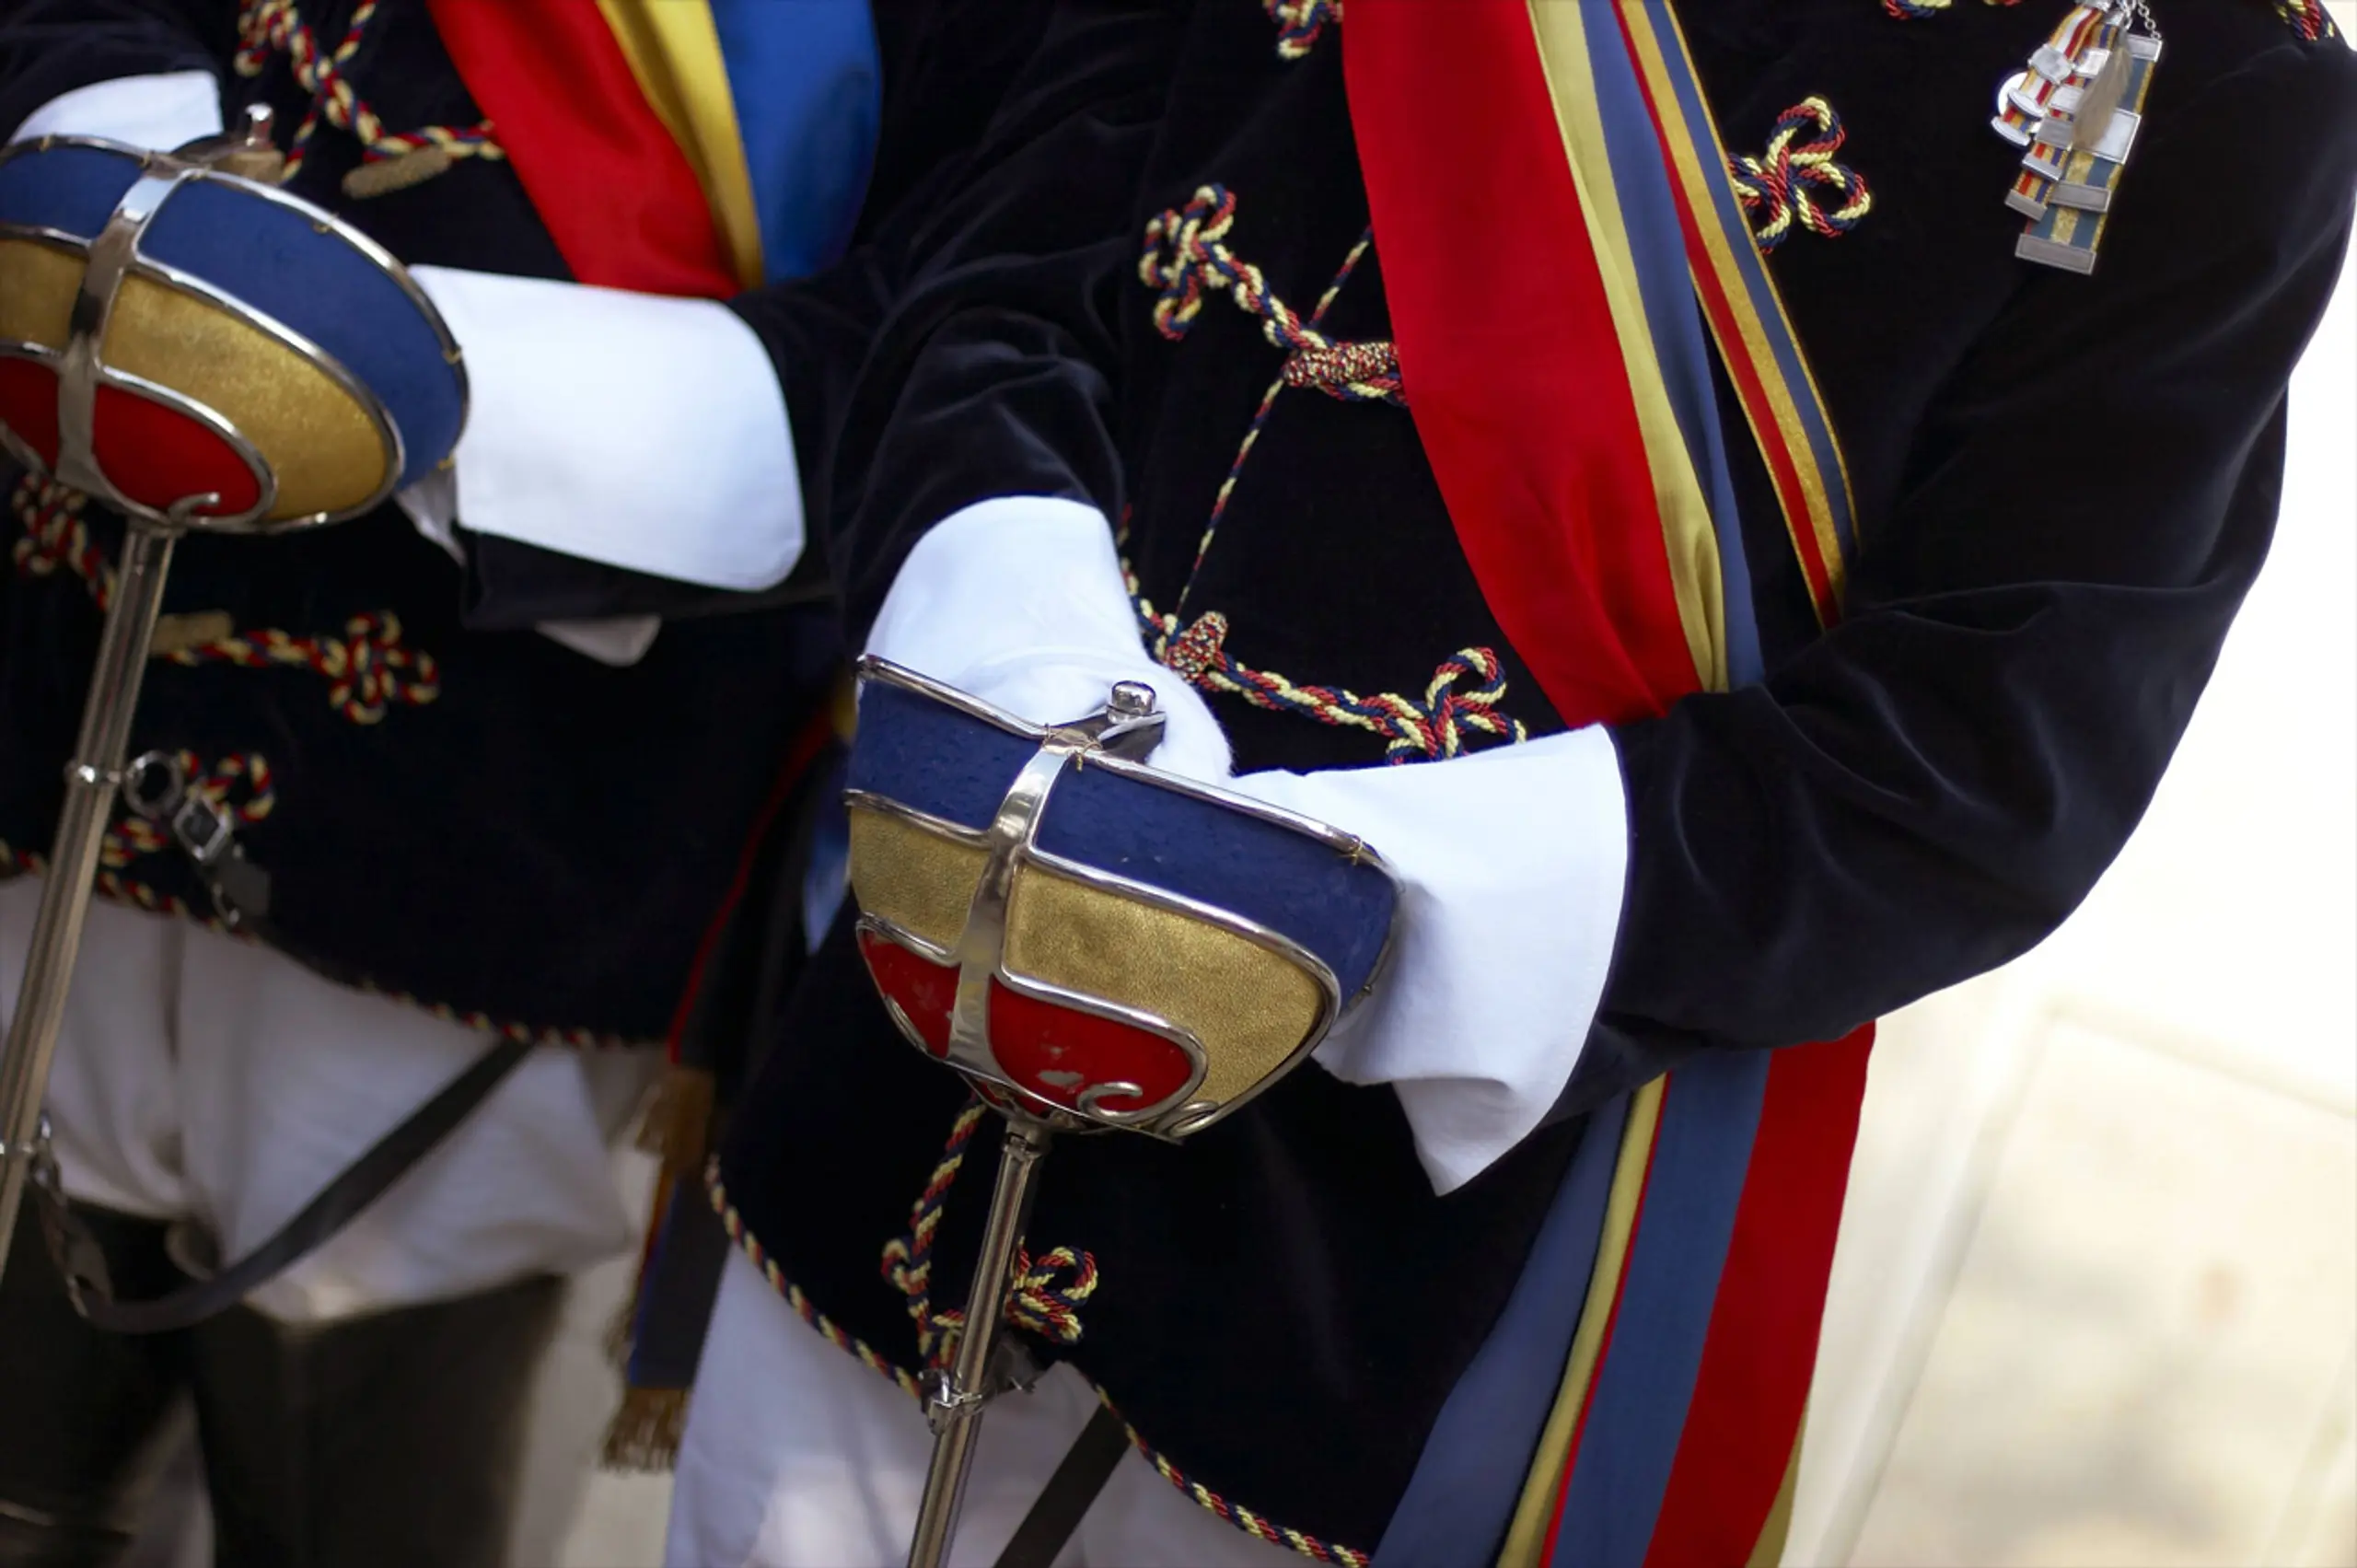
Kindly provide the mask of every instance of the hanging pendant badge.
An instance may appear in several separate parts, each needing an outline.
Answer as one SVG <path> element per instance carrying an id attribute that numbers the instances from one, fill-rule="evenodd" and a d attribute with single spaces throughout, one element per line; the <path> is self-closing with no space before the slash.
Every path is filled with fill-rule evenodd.
<path id="1" fill-rule="evenodd" d="M 2022 169 L 2006 202 L 2030 222 L 2016 249 L 2024 260 L 2083 274 L 2091 273 L 2119 177 L 2132 151 L 2163 41 L 2145 0 L 2074 6 L 2024 70 L 2001 87 L 1993 129 L 2025 150 Z"/>

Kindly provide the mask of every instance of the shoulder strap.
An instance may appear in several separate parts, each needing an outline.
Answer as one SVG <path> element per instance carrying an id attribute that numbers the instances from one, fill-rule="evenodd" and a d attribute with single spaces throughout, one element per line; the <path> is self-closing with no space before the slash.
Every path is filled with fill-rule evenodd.
<path id="1" fill-rule="evenodd" d="M 1050 1568 L 1112 1475 L 1131 1444 L 1123 1422 L 1109 1407 L 1100 1404 L 996 1561 L 996 1568 Z"/>

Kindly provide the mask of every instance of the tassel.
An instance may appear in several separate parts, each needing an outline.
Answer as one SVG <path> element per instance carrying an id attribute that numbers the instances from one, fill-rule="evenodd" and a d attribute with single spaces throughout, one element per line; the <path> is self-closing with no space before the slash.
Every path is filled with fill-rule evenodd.
<path id="1" fill-rule="evenodd" d="M 715 1098 L 715 1082 L 711 1071 L 673 1063 L 668 1069 L 641 1123 L 635 1145 L 640 1152 L 660 1156 L 663 1175 L 669 1178 L 700 1172 L 706 1157 Z"/>
<path id="2" fill-rule="evenodd" d="M 658 1156 L 649 1217 L 636 1283 L 606 1333 L 606 1349 L 617 1365 L 628 1363 L 636 1323 L 661 1228 L 681 1181 L 698 1179 L 709 1156 L 716 1094 L 714 1076 L 709 1070 L 668 1064 L 642 1119 L 633 1145 L 639 1152 Z"/>
<path id="3" fill-rule="evenodd" d="M 630 1388 L 606 1433 L 601 1457 L 602 1467 L 612 1471 L 667 1472 L 674 1467 L 681 1443 L 690 1392 L 683 1388 Z"/>
<path id="4" fill-rule="evenodd" d="M 629 1295 L 620 1303 L 601 1340 L 601 1346 L 610 1365 L 626 1377 L 629 1364 L 634 1348 L 636 1321 L 639 1308 L 639 1296 L 644 1286 L 644 1265 L 641 1279 Z"/>
<path id="5" fill-rule="evenodd" d="M 605 1350 L 627 1381 L 634 1339 L 660 1235 L 680 1181 L 699 1179 L 709 1152 L 716 1097 L 715 1080 L 711 1071 L 672 1063 L 656 1087 L 634 1140 L 636 1150 L 658 1157 L 647 1229 L 636 1283 L 608 1327 Z M 625 1470 L 668 1470 L 676 1453 L 686 1409 L 686 1388 L 625 1387 L 622 1403 L 608 1425 L 602 1461 L 604 1468 Z"/>
<path id="6" fill-rule="evenodd" d="M 437 144 L 430 143 L 393 157 L 366 161 L 350 170 L 342 180 L 343 192 L 351 200 L 368 200 L 416 186 L 447 172 L 456 161 L 449 151 Z"/>
<path id="7" fill-rule="evenodd" d="M 150 643 L 150 658 L 168 658 L 173 655 L 233 639 L 236 629 L 234 621 L 227 612 L 209 611 L 198 613 L 168 614 L 158 617 Z"/>

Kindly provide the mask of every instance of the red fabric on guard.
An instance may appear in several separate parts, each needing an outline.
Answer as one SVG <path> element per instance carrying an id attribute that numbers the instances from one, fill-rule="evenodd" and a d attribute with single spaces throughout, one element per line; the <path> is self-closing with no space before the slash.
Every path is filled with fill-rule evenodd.
<path id="1" fill-rule="evenodd" d="M 1025 996 L 993 981 L 988 1012 L 992 1051 L 1007 1077 L 1045 1101 L 1076 1109 L 1082 1095 L 1095 1086 L 1123 1081 L 1139 1086 L 1143 1094 L 1108 1096 L 1097 1102 L 1097 1109 L 1119 1112 L 1140 1110 L 1165 1102 L 1183 1091 L 1192 1072 L 1192 1062 L 1179 1046 L 1157 1034 L 1113 1019 Z"/>
<path id="2" fill-rule="evenodd" d="M 204 424 L 166 406 L 113 386 L 98 387 L 94 412 L 93 450 L 99 465 L 122 494 L 143 505 L 162 510 L 191 495 L 216 493 L 219 502 L 198 509 L 199 515 L 226 516 L 248 511 L 261 501 L 261 484 L 238 450 Z"/>
<path id="3" fill-rule="evenodd" d="M 0 359 L 0 422 L 22 443 L 39 456 L 45 469 L 54 472 L 59 437 L 56 403 L 58 378 L 47 365 L 22 359 Z"/>
<path id="4" fill-rule="evenodd" d="M 495 127 L 497 139 L 576 282 L 670 296 L 729 298 L 740 291 L 734 267 L 694 168 L 646 99 L 599 6 L 582 0 L 429 0 L 428 9 L 469 92 Z"/>
<path id="5" fill-rule="evenodd" d="M 925 1048 L 935 1057 L 946 1057 L 958 975 L 956 967 L 938 964 L 875 933 L 863 930 L 858 935 L 859 947 L 880 993 L 898 1005 L 917 1030 Z"/>

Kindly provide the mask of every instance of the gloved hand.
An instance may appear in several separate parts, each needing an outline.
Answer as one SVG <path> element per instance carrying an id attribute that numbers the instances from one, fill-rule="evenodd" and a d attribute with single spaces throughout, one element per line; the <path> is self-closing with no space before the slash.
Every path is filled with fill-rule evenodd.
<path id="1" fill-rule="evenodd" d="M 1114 682 L 1139 680 L 1154 688 L 1167 726 L 1149 763 L 1202 782 L 1224 783 L 1232 772 L 1229 743 L 1202 696 L 1146 654 L 1104 515 L 1080 502 L 1011 496 L 970 505 L 936 526 L 919 541 L 900 572 L 871 632 L 865 651 L 970 694 L 1036 724 L 1050 725 L 1081 718 L 1103 707 Z"/>
<path id="2" fill-rule="evenodd" d="M 1470 1179 L 1536 1130 L 1569 1080 L 1599 1004 L 1619 922 L 1627 864 L 1626 809 L 1617 750 L 1600 726 L 1443 761 L 1306 773 L 1264 772 L 1234 778 L 1228 742 L 1201 694 L 1145 655 L 1103 515 L 1072 502 L 1015 497 L 961 510 L 922 540 L 893 584 L 867 650 L 1043 725 L 1078 717 L 1101 705 L 1113 680 L 1142 679 L 1155 687 L 1169 726 L 1151 764 L 1229 788 L 1358 835 L 1382 854 L 1405 889 L 1391 967 L 1365 1005 L 1317 1051 L 1318 1063 L 1347 1083 L 1394 1085 L 1435 1189 L 1446 1192 Z"/>

